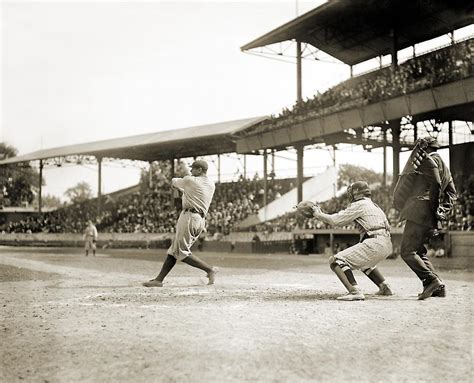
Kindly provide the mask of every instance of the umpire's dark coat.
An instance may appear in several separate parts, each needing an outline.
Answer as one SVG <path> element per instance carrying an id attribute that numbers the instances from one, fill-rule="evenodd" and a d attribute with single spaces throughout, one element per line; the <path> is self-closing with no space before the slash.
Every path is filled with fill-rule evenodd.
<path id="1" fill-rule="evenodd" d="M 420 173 L 414 184 L 412 193 L 401 212 L 401 218 L 432 228 L 437 228 L 437 223 L 436 212 L 439 205 L 450 210 L 456 197 L 456 190 L 449 170 L 437 152 L 432 152 L 423 161 L 418 169 Z"/>

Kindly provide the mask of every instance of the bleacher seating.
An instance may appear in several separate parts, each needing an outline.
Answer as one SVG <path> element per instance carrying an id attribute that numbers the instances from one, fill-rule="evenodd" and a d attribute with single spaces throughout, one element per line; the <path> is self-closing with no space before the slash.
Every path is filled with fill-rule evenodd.
<path id="1" fill-rule="evenodd" d="M 98 230 L 104 232 L 127 233 L 173 233 L 178 213 L 174 206 L 169 187 L 161 179 L 152 189 L 144 188 L 139 192 L 134 192 L 113 198 L 105 197 L 102 214 L 97 220 Z M 217 184 L 215 196 L 206 219 L 207 223 L 208 237 L 227 235 L 234 231 L 234 225 L 259 209 L 263 201 L 263 181 L 258 179 L 250 180 L 240 180 L 235 182 Z M 42 217 L 32 217 L 2 226 L 4 232 L 28 233 L 44 232 L 49 233 L 82 233 L 86 220 L 93 219 L 96 209 L 96 201 L 87 201 L 80 204 L 67 206 L 52 212 L 44 213 Z M 456 203 L 444 228 L 451 230 L 473 230 L 474 192 L 471 184 L 460 189 Z M 290 232 L 296 228 L 307 229 L 321 229 L 329 227 L 320 221 L 300 218 L 292 211 L 274 220 L 258 225 L 250 229 L 267 233 Z M 373 189 L 373 199 L 386 213 L 392 227 L 397 227 L 401 225 L 398 212 L 392 207 L 389 188 L 380 187 Z M 294 187 L 294 179 L 270 181 L 269 194 L 269 201 L 288 191 L 288 189 Z M 321 203 L 324 212 L 333 213 L 343 209 L 348 203 L 346 195 Z M 353 229 L 350 224 L 346 229 Z"/>
<path id="2" fill-rule="evenodd" d="M 257 126 L 251 133 L 254 134 L 337 111 L 378 101 L 472 76 L 474 38 L 420 56 L 402 63 L 396 69 L 386 68 L 348 80 L 289 109 L 283 110 L 281 114 Z M 153 187 L 149 187 L 145 176 L 140 185 L 140 191 L 105 196 L 100 217 L 96 217 L 97 201 L 89 201 L 61 208 L 53 212 L 44 213 L 41 217 L 30 217 L 21 221 L 9 223 L 0 228 L 5 232 L 26 233 L 30 232 L 69 233 L 82 233 L 86 221 L 90 219 L 96 220 L 99 231 L 123 233 L 173 233 L 177 217 L 177 212 L 167 180 L 170 176 L 169 166 L 163 166 L 152 173 Z M 252 180 L 242 179 L 236 182 L 218 184 L 207 218 L 208 235 L 222 234 L 226 235 L 233 231 L 236 223 L 257 212 L 263 203 L 263 180 L 257 178 Z M 462 187 L 446 228 L 450 230 L 472 230 L 474 191 L 471 184 Z M 325 228 L 324 224 L 314 220 L 304 220 L 290 213 L 254 228 L 259 231 L 288 232 L 297 227 L 310 229 Z M 401 225 L 398 214 L 391 204 L 389 190 L 380 188 L 373 191 L 373 199 L 385 210 L 393 228 Z M 268 203 L 296 186 L 295 179 L 270 179 L 269 184 Z M 322 208 L 330 214 L 340 210 L 348 203 L 341 197 L 325 202 Z"/>
<path id="3" fill-rule="evenodd" d="M 418 56 L 403 63 L 394 69 L 389 67 L 349 79 L 333 87 L 322 93 L 318 93 L 305 101 L 296 104 L 291 108 L 284 108 L 278 116 L 274 116 L 258 125 L 253 130 L 248 130 L 243 134 L 248 135 L 260 133 L 312 119 L 317 117 L 384 100 L 397 96 L 414 92 L 468 77 L 473 75 L 473 61 L 474 39 L 471 39 Z"/>

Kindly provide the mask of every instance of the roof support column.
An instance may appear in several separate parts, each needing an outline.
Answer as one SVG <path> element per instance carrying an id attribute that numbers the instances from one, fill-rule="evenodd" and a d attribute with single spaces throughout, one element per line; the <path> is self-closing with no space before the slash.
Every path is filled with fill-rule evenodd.
<path id="1" fill-rule="evenodd" d="M 221 183 L 221 155 L 219 154 L 217 155 L 218 159 L 218 183 Z"/>
<path id="2" fill-rule="evenodd" d="M 451 119 L 448 123 L 448 127 L 449 145 L 449 150 L 451 150 L 453 145 L 453 122 Z"/>
<path id="3" fill-rule="evenodd" d="M 177 189 L 173 188 L 171 188 L 171 196 L 173 204 L 175 208 L 178 212 L 178 214 L 181 209 L 181 206 L 180 193 Z M 176 174 L 175 169 L 176 171 L 175 165 L 175 161 L 179 166 L 179 159 L 172 158 L 170 161 L 171 163 L 170 174 L 171 178 L 175 178 Z"/>
<path id="4" fill-rule="evenodd" d="M 303 180 L 304 176 L 303 172 L 304 166 L 303 168 L 304 152 L 304 145 L 298 145 L 294 148 L 296 148 L 297 154 L 297 203 L 301 202 L 303 199 Z"/>
<path id="5" fill-rule="evenodd" d="M 268 181 L 267 156 L 267 149 L 264 149 L 263 158 L 263 174 L 264 194 L 263 205 L 264 207 L 267 205 L 268 199 Z"/>
<path id="6" fill-rule="evenodd" d="M 243 156 L 243 176 L 245 180 L 247 177 L 247 157 L 245 153 Z"/>
<path id="7" fill-rule="evenodd" d="M 39 181 L 38 200 L 38 212 L 41 213 L 42 211 L 42 189 L 43 171 L 43 162 L 41 159 L 39 162 Z"/>
<path id="8" fill-rule="evenodd" d="M 336 166 L 336 158 L 337 148 L 335 143 L 333 146 L 332 144 L 333 150 L 332 157 L 333 161 L 333 165 L 337 170 Z M 336 197 L 337 189 L 337 182 L 333 184 L 333 197 Z"/>
<path id="9" fill-rule="evenodd" d="M 298 104 L 302 102 L 302 59 L 301 42 L 297 41 L 296 49 L 297 49 L 296 55 L 297 61 L 297 102 Z"/>
<path id="10" fill-rule="evenodd" d="M 102 188 L 102 157 L 95 157 L 97 158 L 98 166 L 98 195 L 97 216 L 99 217 L 101 214 L 102 205 L 101 207 Z"/>
<path id="11" fill-rule="evenodd" d="M 350 65 L 350 78 L 353 78 L 353 65 Z"/>
<path id="12" fill-rule="evenodd" d="M 416 142 L 418 138 L 418 127 L 416 122 L 414 125 L 414 142 Z"/>
<path id="13" fill-rule="evenodd" d="M 152 176 L 153 168 L 152 163 L 153 165 L 153 161 L 149 161 L 149 177 L 148 181 L 149 185 L 148 185 L 150 189 L 153 187 L 153 181 Z"/>
<path id="14" fill-rule="evenodd" d="M 393 173 L 392 186 L 393 188 L 396 184 L 400 170 L 400 163 L 399 165 L 400 159 L 400 120 L 392 120 L 388 122 L 391 128 L 393 144 L 392 142 L 393 154 Z"/>
<path id="15" fill-rule="evenodd" d="M 275 177 L 275 152 L 274 148 L 271 152 L 271 175 L 272 181 Z"/>
<path id="16" fill-rule="evenodd" d="M 383 133 L 383 178 L 382 183 L 383 187 L 387 187 L 387 129 L 386 127 L 382 127 Z"/>
<path id="17" fill-rule="evenodd" d="M 173 178 L 175 177 L 175 159 L 173 158 L 171 159 L 170 160 L 170 177 Z"/>
<path id="18" fill-rule="evenodd" d="M 398 47 L 398 39 L 397 32 L 395 28 L 393 28 L 390 33 L 392 40 L 391 53 L 392 69 L 395 69 L 398 65 L 398 59 L 397 55 Z"/>

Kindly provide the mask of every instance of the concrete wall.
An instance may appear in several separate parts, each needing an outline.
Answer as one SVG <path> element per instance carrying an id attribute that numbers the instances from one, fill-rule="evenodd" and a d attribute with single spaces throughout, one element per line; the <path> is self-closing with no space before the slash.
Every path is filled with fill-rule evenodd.
<path id="1" fill-rule="evenodd" d="M 474 233 L 467 231 L 461 231 L 459 232 L 450 232 L 446 242 L 450 252 L 448 257 L 432 258 L 435 267 L 441 268 L 446 267 L 460 269 L 474 270 Z"/>

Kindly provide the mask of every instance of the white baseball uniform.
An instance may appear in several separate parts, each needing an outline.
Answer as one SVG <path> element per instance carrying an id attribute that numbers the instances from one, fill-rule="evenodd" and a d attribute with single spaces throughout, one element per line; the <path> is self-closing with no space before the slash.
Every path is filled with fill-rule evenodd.
<path id="1" fill-rule="evenodd" d="M 84 234 L 85 246 L 85 250 L 96 250 L 96 245 L 95 241 L 96 241 L 98 237 L 98 233 L 96 227 L 93 225 L 88 225 L 85 230 Z"/>
<path id="2" fill-rule="evenodd" d="M 323 213 L 319 214 L 319 218 L 332 225 L 341 226 L 354 222 L 361 233 L 369 237 L 361 242 L 342 251 L 333 256 L 337 259 L 346 262 L 353 269 L 358 269 L 365 270 L 375 267 L 377 263 L 386 258 L 392 253 L 393 249 L 390 234 L 390 227 L 385 214 L 370 198 L 365 197 L 352 203 L 344 210 L 332 215 Z"/>
<path id="3" fill-rule="evenodd" d="M 182 178 L 172 178 L 172 185 L 183 193 L 182 198 L 182 205 L 183 209 L 177 221 L 175 236 L 167 253 L 178 260 L 182 260 L 191 254 L 191 247 L 198 238 L 205 226 L 205 216 L 207 213 L 213 197 L 215 189 L 215 184 L 206 175 L 195 177 L 191 175 Z"/>

